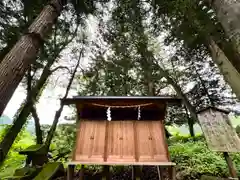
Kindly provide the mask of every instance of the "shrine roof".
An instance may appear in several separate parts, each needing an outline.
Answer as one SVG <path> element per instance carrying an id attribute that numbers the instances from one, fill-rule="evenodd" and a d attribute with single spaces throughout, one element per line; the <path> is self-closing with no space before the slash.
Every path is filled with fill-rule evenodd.
<path id="1" fill-rule="evenodd" d="M 132 104 L 145 103 L 149 103 L 160 104 L 158 103 L 165 104 L 163 103 L 169 104 L 180 105 L 181 103 L 181 99 L 177 97 L 165 96 L 73 96 L 72 98 L 62 99 L 62 103 L 66 105 L 83 103 L 92 103 L 111 104 L 111 105 L 114 104 L 121 105 L 122 103 L 125 104 Z"/>

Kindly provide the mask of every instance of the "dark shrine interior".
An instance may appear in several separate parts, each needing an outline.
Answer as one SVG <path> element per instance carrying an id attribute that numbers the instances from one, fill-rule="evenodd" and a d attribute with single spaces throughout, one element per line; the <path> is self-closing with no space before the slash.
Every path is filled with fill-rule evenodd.
<path id="1" fill-rule="evenodd" d="M 160 108 L 156 105 L 152 105 L 148 106 L 140 107 L 140 109 L 137 107 L 131 107 L 121 108 L 111 107 L 110 110 L 111 117 L 111 121 L 124 120 L 163 120 L 164 118 L 165 110 L 164 108 Z M 107 120 L 107 115 L 108 107 L 89 105 L 85 105 L 81 108 L 81 112 L 79 112 L 80 118 L 80 119 L 99 120 Z M 140 112 L 140 117 L 139 114 L 139 110 Z"/>

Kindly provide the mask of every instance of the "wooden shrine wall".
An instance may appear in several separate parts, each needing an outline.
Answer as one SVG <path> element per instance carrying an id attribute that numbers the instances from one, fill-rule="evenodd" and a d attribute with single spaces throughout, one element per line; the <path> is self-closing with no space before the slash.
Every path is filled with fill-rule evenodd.
<path id="1" fill-rule="evenodd" d="M 206 139 L 208 145 L 211 150 L 221 152 L 240 152 L 240 140 L 234 128 L 232 127 L 227 115 L 215 110 L 214 110 L 209 109 L 204 112 L 201 112 L 198 116 L 200 124 Z"/>
<path id="2" fill-rule="evenodd" d="M 162 121 L 98 121 L 82 120 L 79 127 L 76 144 L 75 151 L 73 155 L 73 161 L 84 162 L 92 162 L 96 164 L 103 162 L 106 162 L 110 164 L 113 164 L 117 162 L 127 162 L 130 164 L 133 162 L 169 162 L 169 158 L 167 146 L 165 139 L 164 127 L 163 126 Z"/>

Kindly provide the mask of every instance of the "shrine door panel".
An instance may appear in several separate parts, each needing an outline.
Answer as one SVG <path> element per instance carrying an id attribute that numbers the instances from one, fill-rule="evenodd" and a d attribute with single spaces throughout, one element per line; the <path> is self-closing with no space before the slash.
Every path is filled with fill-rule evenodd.
<path id="1" fill-rule="evenodd" d="M 151 121 L 152 135 L 153 151 L 154 157 L 153 155 L 154 160 L 153 161 L 163 162 L 167 162 L 169 161 L 167 145 L 166 143 L 167 143 L 165 139 L 165 135 L 164 126 L 162 123 L 162 121 Z"/>
<path id="2" fill-rule="evenodd" d="M 136 135 L 136 140 L 138 155 L 137 159 L 141 162 L 159 162 L 168 161 L 168 156 L 166 148 L 166 143 L 164 139 L 164 137 L 162 133 L 162 123 L 159 121 L 139 121 L 137 122 L 136 123 L 136 131 L 137 137 Z"/>
<path id="3" fill-rule="evenodd" d="M 106 125 L 106 121 L 82 121 L 80 124 L 79 132 L 78 137 L 78 141 L 76 145 L 75 160 L 78 161 L 100 162 L 104 162 L 104 151 L 105 143 Z"/>
<path id="4" fill-rule="evenodd" d="M 108 138 L 107 149 L 107 153 L 106 157 L 108 162 L 136 162 L 135 158 L 134 139 L 134 134 L 133 121 L 110 121 L 108 125 L 107 140 Z"/>
<path id="5" fill-rule="evenodd" d="M 138 158 L 137 156 L 138 161 L 151 161 L 153 158 L 153 153 L 151 137 L 151 130 L 149 126 L 149 122 L 142 121 L 138 121 L 137 123 L 136 121 L 136 135 L 137 133 L 136 140 L 135 139 L 137 146 Z"/>

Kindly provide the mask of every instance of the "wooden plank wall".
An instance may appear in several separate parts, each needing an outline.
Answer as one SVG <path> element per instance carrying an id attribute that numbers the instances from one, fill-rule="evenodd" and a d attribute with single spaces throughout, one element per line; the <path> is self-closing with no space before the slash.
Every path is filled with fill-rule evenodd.
<path id="1" fill-rule="evenodd" d="M 96 162 L 96 164 L 103 162 L 110 162 L 108 163 L 121 162 L 169 162 L 168 150 L 167 147 L 164 134 L 164 129 L 163 125 L 161 121 L 95 121 L 85 120 L 80 122 L 80 128 L 77 137 L 75 153 L 73 157 L 73 161 L 90 162 Z"/>

